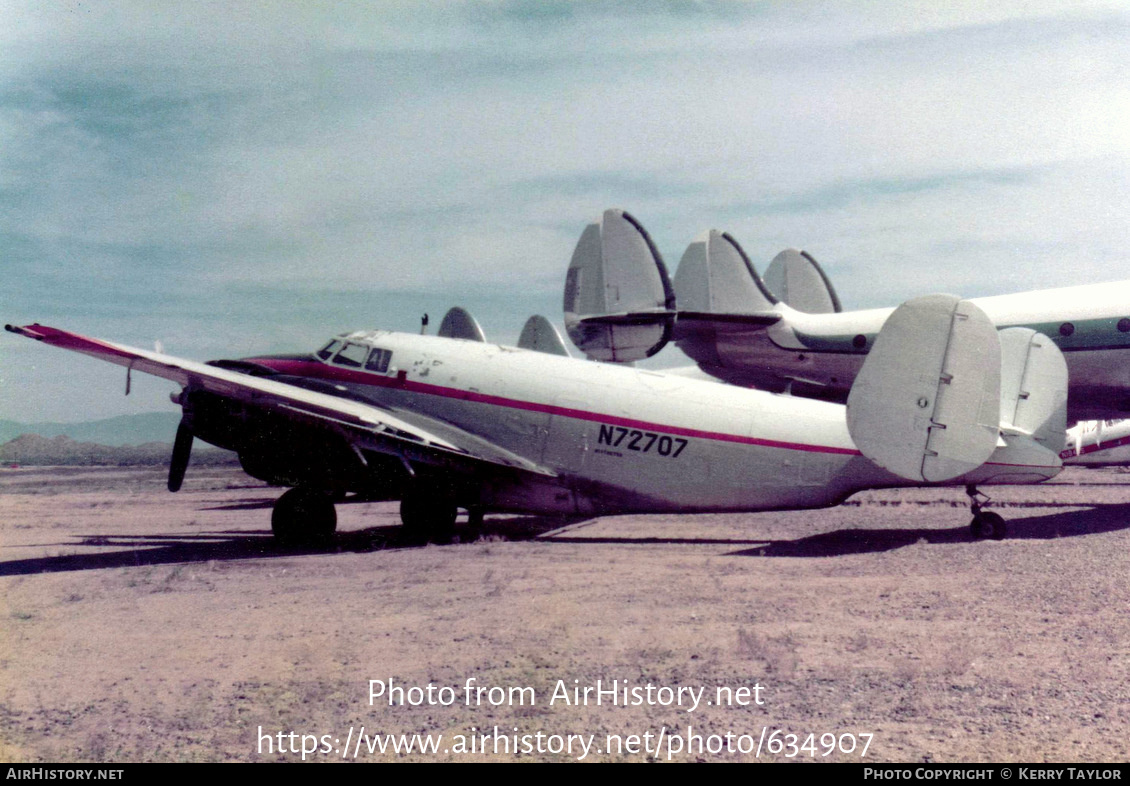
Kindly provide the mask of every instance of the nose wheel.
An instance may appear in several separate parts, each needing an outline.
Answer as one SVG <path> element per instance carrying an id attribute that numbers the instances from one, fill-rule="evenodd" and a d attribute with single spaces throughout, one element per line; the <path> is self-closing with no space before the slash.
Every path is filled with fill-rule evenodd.
<path id="1" fill-rule="evenodd" d="M 976 540 L 990 539 L 997 540 L 1003 540 L 1007 535 L 1007 524 L 1003 517 L 994 512 L 982 509 L 991 500 L 988 496 L 980 492 L 973 486 L 966 486 L 966 492 L 971 501 L 970 505 L 973 516 L 970 526 L 972 537 Z"/>

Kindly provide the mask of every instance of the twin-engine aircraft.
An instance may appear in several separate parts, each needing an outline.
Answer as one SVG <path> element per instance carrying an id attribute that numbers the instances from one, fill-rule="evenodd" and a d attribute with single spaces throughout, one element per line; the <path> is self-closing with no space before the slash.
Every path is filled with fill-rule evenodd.
<path id="1" fill-rule="evenodd" d="M 169 490 L 180 489 L 194 437 L 236 452 L 249 475 L 290 488 L 275 503 L 271 527 L 280 543 L 326 540 L 336 529 L 335 501 L 350 493 L 369 499 L 401 499 L 401 520 L 412 539 L 450 540 L 460 507 L 476 525 L 487 511 L 577 515 L 640 512 L 757 511 L 831 506 L 862 489 L 927 484 L 965 485 L 972 499 L 974 537 L 1005 537 L 1005 523 L 998 514 L 981 510 L 976 485 L 1041 482 L 1061 471 L 1068 372 L 1061 351 L 1045 336 L 1025 327 L 999 331 L 980 308 L 955 296 L 935 295 L 909 301 L 891 314 L 871 344 L 844 405 L 568 357 L 560 336 L 544 318 L 531 317 L 517 348 L 488 344 L 474 319 L 460 308 L 448 313 L 437 337 L 375 330 L 339 334 L 314 353 L 198 363 L 35 324 L 6 330 L 127 367 L 127 376 L 136 370 L 174 381 L 183 387 L 174 399 L 183 409 L 170 463 Z"/>
<path id="2" fill-rule="evenodd" d="M 760 278 L 741 245 L 730 235 L 713 229 L 695 238 L 681 258 L 673 283 L 648 233 L 632 215 L 619 210 L 610 210 L 583 231 L 570 265 L 563 297 L 567 335 L 589 358 L 626 363 L 654 355 L 671 340 L 708 375 L 731 383 L 831 401 L 846 401 L 854 380 L 893 308 L 844 312 L 834 289 L 818 263 L 804 251 L 781 251 Z M 999 328 L 1025 327 L 1049 336 L 1065 355 L 1069 372 L 1069 420 L 1117 419 L 1130 410 L 1130 280 L 970 300 Z"/>

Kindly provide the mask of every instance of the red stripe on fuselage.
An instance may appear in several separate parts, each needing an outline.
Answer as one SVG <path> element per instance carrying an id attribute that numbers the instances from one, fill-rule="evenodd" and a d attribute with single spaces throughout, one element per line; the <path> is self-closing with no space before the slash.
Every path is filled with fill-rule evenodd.
<path id="1" fill-rule="evenodd" d="M 1115 439 L 1102 443 L 1083 446 L 1077 455 L 1074 448 L 1067 448 L 1060 453 L 1061 459 L 1066 459 L 1080 455 L 1087 455 L 1091 453 L 1108 450 L 1128 444 L 1130 444 L 1130 436 Z"/>
<path id="2" fill-rule="evenodd" d="M 248 361 L 273 368 L 283 374 L 387 388 L 474 402 L 631 428 L 652 430 L 674 435 L 810 452 L 850 455 L 861 455 L 857 449 L 785 442 L 668 425 L 535 402 L 514 399 L 349 369 L 313 361 L 287 360 L 267 358 L 247 358 Z"/>

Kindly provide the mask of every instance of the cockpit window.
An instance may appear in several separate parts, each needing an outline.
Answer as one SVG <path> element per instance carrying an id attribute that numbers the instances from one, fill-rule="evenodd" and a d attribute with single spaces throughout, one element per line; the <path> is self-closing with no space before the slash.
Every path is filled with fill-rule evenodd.
<path id="1" fill-rule="evenodd" d="M 347 343 L 345 347 L 337 354 L 333 361 L 335 364 L 353 367 L 360 367 L 364 362 L 369 348 L 361 344 Z"/>
<path id="2" fill-rule="evenodd" d="M 323 360 L 328 360 L 340 346 L 342 342 L 336 339 L 330 341 L 321 349 L 316 353 L 319 358 Z"/>
<path id="3" fill-rule="evenodd" d="M 368 360 L 365 365 L 366 369 L 374 372 L 383 373 L 387 372 L 391 358 L 392 352 L 384 349 L 376 348 L 372 352 Z"/>

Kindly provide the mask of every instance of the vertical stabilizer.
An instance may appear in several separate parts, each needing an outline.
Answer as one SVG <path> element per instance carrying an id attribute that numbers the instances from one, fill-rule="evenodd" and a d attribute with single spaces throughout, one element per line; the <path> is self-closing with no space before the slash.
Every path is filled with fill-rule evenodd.
<path id="1" fill-rule="evenodd" d="M 639 360 L 655 354 L 667 343 L 673 326 L 675 298 L 664 263 L 649 235 L 635 218 L 621 210 L 606 210 L 600 221 L 586 227 L 575 249 L 568 271 L 564 293 L 564 316 L 567 333 L 574 344 L 592 359 L 621 362 Z"/>
<path id="2" fill-rule="evenodd" d="M 1057 455 L 1063 450 L 1066 440 L 1066 417 L 1068 370 L 1062 353 L 1048 337 L 1029 328 L 1013 327 L 998 332 L 1002 347 L 1002 385 L 1000 415 L 1002 432 L 1028 436 Z"/>
<path id="3" fill-rule="evenodd" d="M 742 248 L 731 235 L 712 229 L 697 236 L 684 252 L 675 275 L 674 284 L 679 309 L 694 312 L 732 314 L 767 311 L 778 301 L 765 286 Z"/>
<path id="4" fill-rule="evenodd" d="M 438 331 L 437 335 L 442 337 L 463 339 L 481 342 L 485 342 L 485 336 L 480 326 L 472 315 L 462 307 L 453 307 L 445 314 Z"/>
<path id="5" fill-rule="evenodd" d="M 847 423 L 852 439 L 867 458 L 895 474 L 914 481 L 941 482 L 972 471 L 988 460 L 998 446 L 1002 367 L 1001 344 L 994 325 L 978 306 L 952 295 L 932 295 L 905 302 L 887 319 L 852 387 L 847 402 Z"/>
<path id="6" fill-rule="evenodd" d="M 763 280 L 766 287 L 783 302 L 799 311 L 816 314 L 842 312 L 842 307 L 833 286 L 815 259 L 806 252 L 793 249 L 786 249 L 777 255 L 766 270 Z"/>
<path id="7" fill-rule="evenodd" d="M 541 315 L 534 315 L 529 318 L 523 328 L 518 343 L 519 348 L 531 350 L 559 356 L 570 357 L 570 354 L 560 334 L 551 322 L 545 317 Z"/>

